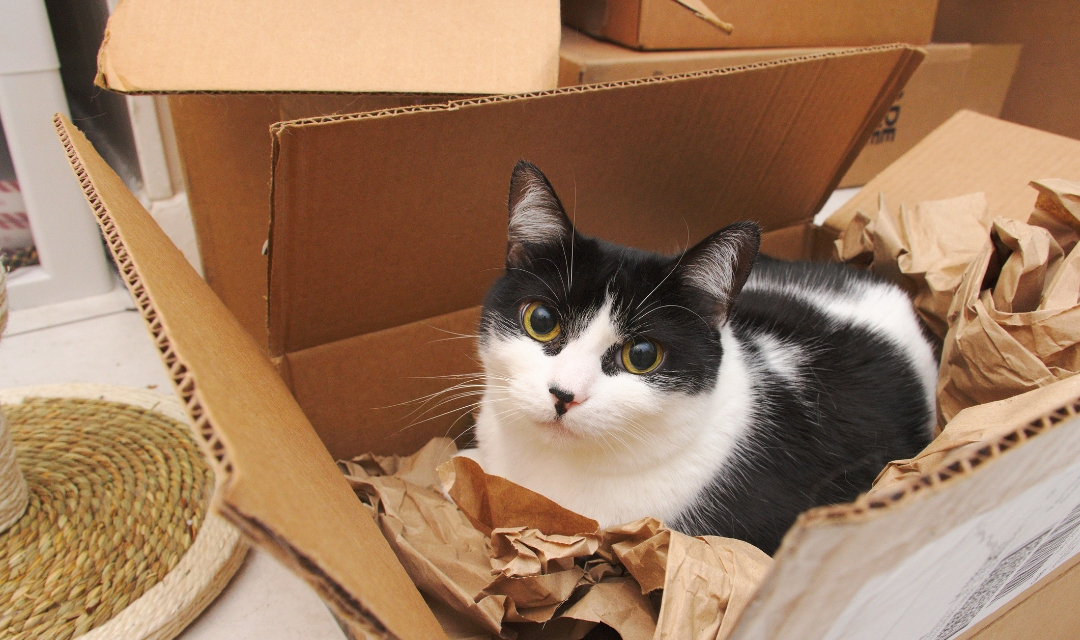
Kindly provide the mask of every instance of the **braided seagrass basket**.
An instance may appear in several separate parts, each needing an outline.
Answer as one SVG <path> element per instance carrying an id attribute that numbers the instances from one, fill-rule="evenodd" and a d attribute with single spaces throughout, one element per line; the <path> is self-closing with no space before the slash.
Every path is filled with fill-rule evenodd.
<path id="1" fill-rule="evenodd" d="M 177 399 L 142 390 L 108 386 L 71 384 L 0 390 L 0 398 L 26 488 L 25 511 L 0 537 L 0 638 L 173 639 L 212 601 L 238 569 L 248 549 L 236 530 L 208 509 L 216 482 L 191 436 L 184 411 Z"/>

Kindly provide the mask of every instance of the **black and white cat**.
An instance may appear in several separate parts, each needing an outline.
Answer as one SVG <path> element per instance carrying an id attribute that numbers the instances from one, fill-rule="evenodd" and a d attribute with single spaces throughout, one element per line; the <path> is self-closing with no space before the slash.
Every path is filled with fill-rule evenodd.
<path id="1" fill-rule="evenodd" d="M 760 232 L 754 223 L 738 223 L 718 231 L 680 255 L 665 257 L 577 234 L 549 182 L 535 166 L 519 161 L 511 179 L 506 270 L 485 298 L 480 329 L 480 353 L 485 371 L 485 387 L 475 428 L 477 448 L 464 451 L 491 474 L 505 476 L 607 526 L 653 515 L 682 532 L 743 538 L 771 555 L 798 514 L 811 506 L 850 501 L 867 489 L 887 461 L 912 457 L 930 441 L 934 420 L 935 358 L 904 292 L 872 275 L 834 264 L 785 262 L 758 256 Z"/>

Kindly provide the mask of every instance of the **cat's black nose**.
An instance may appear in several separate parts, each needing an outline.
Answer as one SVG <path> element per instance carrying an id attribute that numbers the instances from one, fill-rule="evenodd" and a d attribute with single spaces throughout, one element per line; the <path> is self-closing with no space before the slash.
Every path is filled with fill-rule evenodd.
<path id="1" fill-rule="evenodd" d="M 549 387 L 549 391 L 560 403 L 569 403 L 574 401 L 574 394 L 560 389 L 556 386 L 553 385 Z"/>

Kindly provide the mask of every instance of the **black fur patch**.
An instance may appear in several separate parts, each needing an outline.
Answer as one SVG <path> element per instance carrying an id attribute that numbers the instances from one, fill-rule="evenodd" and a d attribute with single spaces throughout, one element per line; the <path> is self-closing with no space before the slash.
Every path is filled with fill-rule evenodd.
<path id="1" fill-rule="evenodd" d="M 732 457 L 732 462 L 702 492 L 697 502 L 671 526 L 691 535 L 718 535 L 744 539 L 772 555 L 799 513 L 815 506 L 848 502 L 867 490 L 888 461 L 913 457 L 929 443 L 932 414 L 915 369 L 895 345 L 871 331 L 848 324 L 841 324 L 793 298 L 750 288 L 739 295 L 731 320 L 733 330 L 747 352 L 748 363 L 754 368 L 753 387 L 764 401 L 755 406 L 752 430 Z M 760 258 L 752 276 L 809 282 L 836 292 L 848 291 L 859 283 L 877 279 L 871 274 L 832 264 L 787 262 Z M 798 347 L 807 373 L 795 386 L 766 369 L 752 337 L 763 333 Z"/>
<path id="2" fill-rule="evenodd" d="M 659 344 L 664 350 L 664 360 L 655 370 L 641 376 L 647 383 L 659 388 L 693 394 L 711 390 L 715 384 L 721 353 L 719 334 L 708 320 L 712 311 L 710 301 L 682 283 L 672 272 L 678 263 L 677 257 L 661 256 L 574 234 L 573 247 L 557 245 L 528 246 L 528 260 L 525 266 L 510 268 L 490 289 L 485 299 L 481 324 L 481 341 L 490 340 L 495 333 L 508 336 L 526 335 L 520 321 L 521 309 L 531 301 L 542 301 L 558 311 L 562 330 L 558 338 L 542 346 L 547 354 L 554 355 L 583 331 L 610 296 L 614 325 L 622 338 L 645 337 Z M 621 367 L 620 342 L 608 349 L 601 361 L 602 370 L 608 375 L 630 375 Z"/>

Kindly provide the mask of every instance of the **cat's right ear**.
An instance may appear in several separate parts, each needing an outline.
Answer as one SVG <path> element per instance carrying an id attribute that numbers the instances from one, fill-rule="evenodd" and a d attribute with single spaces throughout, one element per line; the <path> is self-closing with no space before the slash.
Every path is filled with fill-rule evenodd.
<path id="1" fill-rule="evenodd" d="M 560 244 L 569 248 L 574 232 L 574 228 L 551 184 L 540 170 L 528 161 L 522 160 L 515 165 L 511 180 L 508 206 L 509 216 L 506 266 L 522 267 L 527 265 L 531 249 Z"/>

